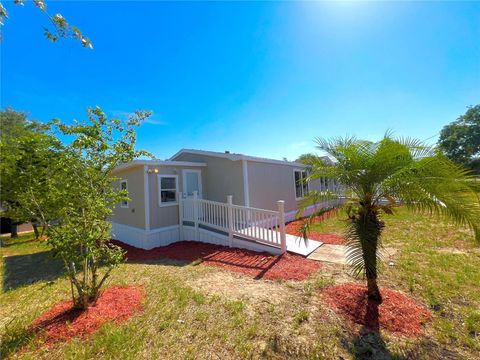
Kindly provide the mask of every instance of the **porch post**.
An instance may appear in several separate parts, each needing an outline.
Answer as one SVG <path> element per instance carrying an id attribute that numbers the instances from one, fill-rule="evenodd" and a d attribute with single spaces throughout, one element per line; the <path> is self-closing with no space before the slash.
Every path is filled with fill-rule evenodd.
<path id="1" fill-rule="evenodd" d="M 194 221 L 195 233 L 196 241 L 199 241 L 199 225 L 198 221 L 199 221 L 198 201 L 198 191 L 193 191 L 193 203 Z"/>
<path id="2" fill-rule="evenodd" d="M 183 199 L 182 192 L 178 191 L 177 194 L 178 201 L 179 215 L 179 231 L 180 241 L 186 240 L 184 239 L 183 228 Z"/>
<path id="3" fill-rule="evenodd" d="M 233 232 L 234 228 L 233 223 L 233 212 L 232 201 L 233 197 L 232 195 L 228 195 L 227 197 L 228 211 L 228 225 L 229 229 L 228 233 L 229 239 L 229 247 L 232 247 L 233 239 Z"/>
<path id="4" fill-rule="evenodd" d="M 282 253 L 286 253 L 286 245 L 285 224 L 285 216 L 284 203 L 286 203 L 282 200 L 278 200 L 277 203 L 279 215 L 280 236 L 281 242 L 281 247 Z"/>

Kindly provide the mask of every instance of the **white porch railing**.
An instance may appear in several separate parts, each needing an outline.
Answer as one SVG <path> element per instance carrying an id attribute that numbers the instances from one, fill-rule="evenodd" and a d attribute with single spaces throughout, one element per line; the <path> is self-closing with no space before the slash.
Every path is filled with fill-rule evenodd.
<path id="1" fill-rule="evenodd" d="M 232 196 L 227 196 L 227 203 L 222 203 L 209 200 L 199 199 L 195 191 L 193 198 L 182 199 L 182 193 L 178 193 L 179 205 L 179 221 L 181 229 L 186 226 L 185 222 L 190 222 L 197 232 L 200 225 L 228 233 L 230 244 L 232 246 L 233 236 L 236 236 L 272 246 L 280 248 L 282 252 L 286 251 L 285 221 L 284 204 L 282 200 L 277 201 L 278 211 L 275 211 L 235 205 L 232 202 Z"/>

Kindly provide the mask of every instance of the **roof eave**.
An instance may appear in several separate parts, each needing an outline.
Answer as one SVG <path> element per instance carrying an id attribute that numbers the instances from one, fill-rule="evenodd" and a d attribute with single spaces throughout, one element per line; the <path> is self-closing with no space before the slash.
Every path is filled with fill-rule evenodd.
<path id="1" fill-rule="evenodd" d="M 208 164 L 201 162 L 194 162 L 174 161 L 152 160 L 133 160 L 133 161 L 120 165 L 113 170 L 112 174 L 125 170 L 139 166 L 175 166 L 196 167 L 206 167 Z"/>
<path id="2" fill-rule="evenodd" d="M 272 159 L 265 159 L 239 154 L 224 153 L 208 151 L 189 149 L 182 149 L 168 159 L 172 160 L 185 153 L 197 154 L 202 155 L 228 159 L 232 161 L 248 161 L 255 162 L 266 163 L 299 167 L 309 167 L 306 165 L 301 163 L 278 160 Z"/>

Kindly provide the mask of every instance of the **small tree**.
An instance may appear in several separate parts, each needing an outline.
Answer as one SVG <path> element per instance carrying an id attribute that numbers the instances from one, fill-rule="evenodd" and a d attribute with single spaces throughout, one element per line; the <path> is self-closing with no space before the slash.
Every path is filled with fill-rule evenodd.
<path id="1" fill-rule="evenodd" d="M 98 298 L 99 291 L 111 272 L 123 259 L 123 251 L 118 247 L 110 243 L 110 225 L 108 219 L 117 203 L 128 200 L 127 192 L 112 186 L 117 179 L 111 176 L 111 172 L 115 167 L 147 153 L 135 150 L 136 135 L 135 129 L 143 120 L 149 116 L 148 112 L 138 111 L 126 121 L 108 119 L 99 107 L 88 110 L 88 122 L 76 122 L 72 126 L 57 122 L 58 128 L 63 135 L 73 138 L 71 143 L 65 147 L 64 154 L 57 163 L 57 173 L 49 182 L 49 195 L 61 205 L 60 215 L 57 223 L 50 226 L 48 231 L 49 243 L 52 247 L 55 255 L 62 259 L 71 282 L 72 296 L 75 306 L 84 309 Z M 31 193 L 32 201 L 39 203 L 39 212 L 43 213 L 37 194 Z"/>
<path id="2" fill-rule="evenodd" d="M 479 221 L 480 215 L 479 185 L 471 180 L 468 170 L 455 164 L 433 149 L 416 140 L 402 139 L 393 139 L 387 135 L 377 143 L 352 138 L 327 140 L 318 139 L 318 148 L 326 152 L 338 161 L 328 167 L 319 159 L 313 163 L 309 180 L 325 177 L 336 178 L 346 189 L 346 198 L 342 206 L 348 215 L 348 223 L 346 232 L 347 248 L 347 260 L 351 263 L 355 275 L 364 275 L 367 281 L 369 297 L 375 300 L 382 300 L 377 283 L 378 271 L 378 252 L 381 242 L 381 234 L 386 229 L 382 217 L 393 213 L 398 202 L 404 204 L 408 209 L 452 220 L 456 223 L 469 225 L 474 231 L 476 240 L 480 241 Z M 303 202 L 298 217 L 307 206 L 318 203 L 326 199 L 339 198 L 338 193 L 311 191 Z M 306 239 L 316 213 L 311 215 L 304 223 L 303 232 Z"/>
<path id="3" fill-rule="evenodd" d="M 50 197 L 45 196 L 41 197 L 45 218 L 47 222 L 43 222 L 37 210 L 39 205 L 32 202 L 32 197 L 27 193 L 47 194 L 49 180 L 55 172 L 56 159 L 62 156 L 62 147 L 60 141 L 48 133 L 49 125 L 33 121 L 28 121 L 25 114 L 11 109 L 0 111 L 0 152 L 1 156 L 0 173 L 0 199 L 6 215 L 12 219 L 14 223 L 32 222 L 37 239 L 39 235 L 37 225 L 47 226 L 48 221 L 58 218 L 58 214 L 55 210 L 55 204 Z M 11 236 L 15 237 L 15 232 L 13 228 Z"/>

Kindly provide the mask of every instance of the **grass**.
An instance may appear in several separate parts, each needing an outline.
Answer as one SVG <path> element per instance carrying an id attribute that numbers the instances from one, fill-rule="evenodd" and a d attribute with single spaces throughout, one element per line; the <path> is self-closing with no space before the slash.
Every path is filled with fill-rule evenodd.
<path id="1" fill-rule="evenodd" d="M 478 309 L 480 309 L 480 253 L 478 245 L 474 244 L 473 235 L 469 229 L 462 228 L 434 219 L 411 213 L 402 208 L 397 210 L 395 216 L 385 217 L 387 227 L 382 240 L 384 246 L 398 249 L 399 253 L 394 267 L 384 267 L 380 281 L 383 286 L 401 290 L 426 304 L 434 313 L 433 321 L 429 336 L 441 347 L 452 348 L 463 351 L 466 358 L 475 358 L 480 356 L 480 336 L 476 336 L 474 328 L 480 326 Z M 344 222 L 340 217 L 315 226 L 315 230 L 341 234 L 343 230 Z"/>
<path id="2" fill-rule="evenodd" d="M 469 231 L 400 210 L 393 216 L 386 218 L 387 226 L 383 239 L 384 245 L 398 249 L 394 267 L 384 266 L 381 278 L 381 286 L 400 290 L 432 309 L 433 319 L 426 329 L 426 336 L 418 339 L 405 339 L 385 332 L 360 338 L 357 331 L 327 307 L 319 291 L 335 283 L 354 280 L 346 275 L 343 266 L 325 266 L 312 278 L 303 282 L 258 281 L 220 269 L 201 265 L 162 260 L 123 264 L 113 272 L 110 284 L 143 284 L 146 289 L 145 311 L 121 326 L 107 324 L 89 338 L 45 347 L 39 338 L 29 336 L 26 330 L 31 322 L 54 304 L 69 297 L 69 284 L 45 243 L 32 241 L 32 235 L 23 235 L 15 241 L 7 240 L 7 247 L 1 248 L 2 264 L 0 269 L 3 279 L 0 309 L 1 358 L 106 358 L 146 358 L 178 359 L 209 358 L 293 358 L 344 359 L 369 358 L 380 352 L 393 358 L 443 359 L 448 358 L 474 359 L 480 357 L 480 253 L 472 243 Z M 342 218 L 334 218 L 318 226 L 320 231 L 341 234 L 344 226 Z"/>

